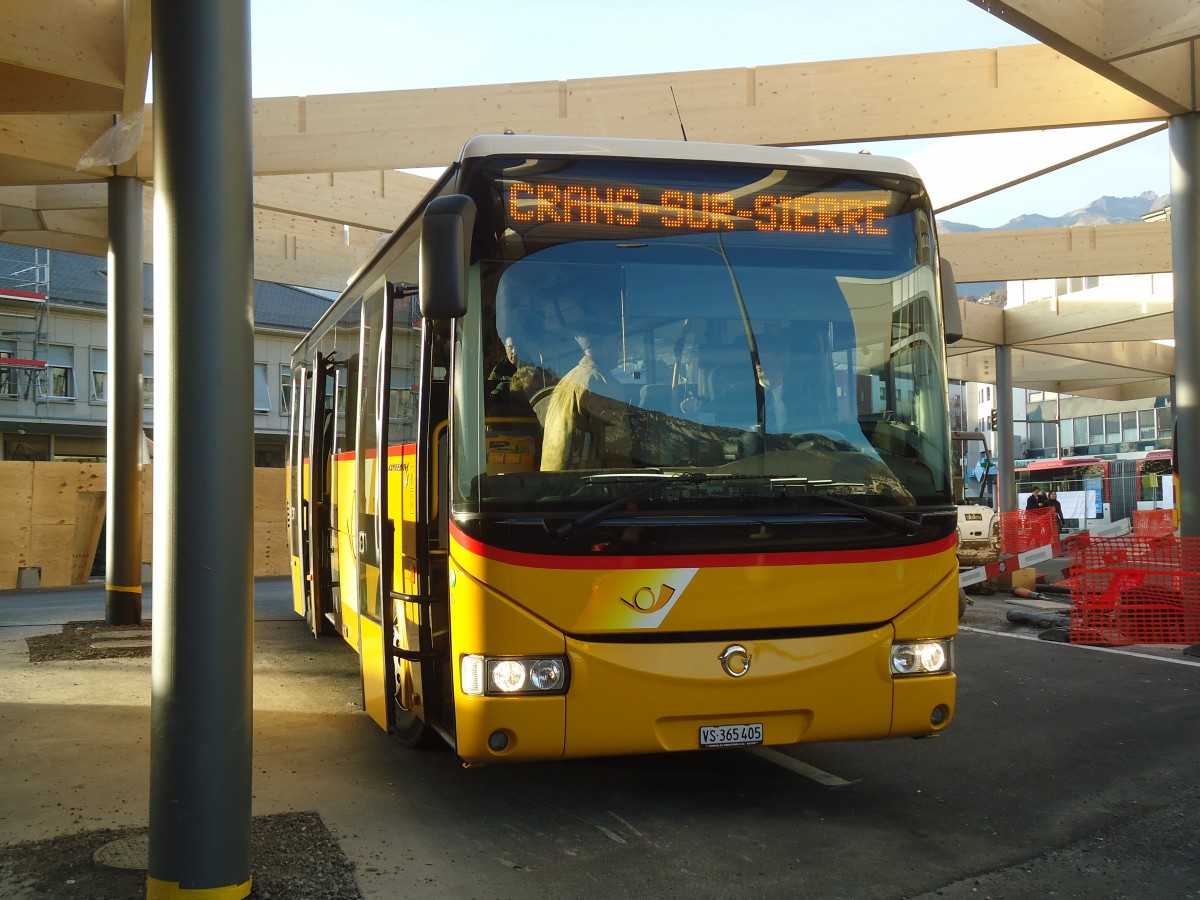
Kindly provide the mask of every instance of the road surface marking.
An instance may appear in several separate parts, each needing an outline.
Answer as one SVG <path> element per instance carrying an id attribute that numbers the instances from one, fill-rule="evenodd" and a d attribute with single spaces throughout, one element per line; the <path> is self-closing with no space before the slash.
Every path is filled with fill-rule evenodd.
<path id="1" fill-rule="evenodd" d="M 1036 641 L 1043 644 L 1063 646 L 1079 649 L 1110 653 L 1142 659 L 1178 664 L 1194 667 L 1200 667 L 1200 660 L 1178 659 L 1116 648 L 1083 644 L 1074 644 L 1052 641 L 1044 641 L 1034 635 L 1029 635 L 996 631 L 974 627 L 960 626 L 959 631 L 991 635 L 1022 640 Z"/>
<path id="2" fill-rule="evenodd" d="M 827 787 L 842 787 L 853 783 L 803 762 L 778 751 L 767 748 L 750 748 L 747 752 L 801 775 Z"/>

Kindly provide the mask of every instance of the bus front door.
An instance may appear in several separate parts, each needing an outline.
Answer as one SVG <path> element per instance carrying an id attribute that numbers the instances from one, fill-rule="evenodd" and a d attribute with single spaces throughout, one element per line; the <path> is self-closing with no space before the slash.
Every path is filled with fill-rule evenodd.
<path id="1" fill-rule="evenodd" d="M 287 490 L 287 508 L 291 564 L 293 608 L 297 615 L 306 616 L 311 603 L 311 584 L 308 577 L 310 549 L 309 536 L 308 457 L 310 421 L 307 416 L 307 399 L 311 390 L 311 374 L 306 367 L 297 366 L 293 370 L 291 421 L 288 449 Z"/>
<path id="2" fill-rule="evenodd" d="M 311 373 L 306 373 L 306 413 L 303 455 L 307 464 L 301 467 L 303 481 L 298 490 L 299 496 L 306 498 L 303 526 L 308 552 L 304 560 L 306 589 L 304 614 L 310 630 L 315 637 L 336 632 L 336 610 L 333 598 L 332 558 L 335 548 L 331 511 L 331 488 L 333 465 L 334 416 L 329 399 L 331 395 L 335 367 L 331 358 L 318 352 Z"/>

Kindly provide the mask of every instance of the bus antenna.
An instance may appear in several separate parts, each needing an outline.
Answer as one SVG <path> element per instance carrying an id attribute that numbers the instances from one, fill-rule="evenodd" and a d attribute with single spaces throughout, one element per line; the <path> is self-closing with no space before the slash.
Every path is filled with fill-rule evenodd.
<path id="1" fill-rule="evenodd" d="M 673 87 L 674 86 L 669 86 L 670 92 L 680 126 L 682 135 L 685 142 L 688 140 L 678 103 Z"/>

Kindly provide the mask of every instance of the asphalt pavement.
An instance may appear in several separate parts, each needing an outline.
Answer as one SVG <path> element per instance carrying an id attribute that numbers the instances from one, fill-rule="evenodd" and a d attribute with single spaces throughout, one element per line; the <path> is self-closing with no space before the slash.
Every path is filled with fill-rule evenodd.
<path id="1" fill-rule="evenodd" d="M 0 591 L 0 630 L 20 627 L 53 628 L 74 621 L 92 621 L 105 619 L 106 591 L 103 581 L 96 581 L 88 584 L 35 590 L 14 590 Z M 285 577 L 257 578 L 254 583 L 254 613 L 256 621 L 293 620 L 290 578 Z M 153 583 L 143 584 L 142 611 L 143 619 L 152 619 L 154 608 Z"/>
<path id="2" fill-rule="evenodd" d="M 350 860 L 363 897 L 468 898 L 696 898 L 737 896 L 837 898 L 1067 898 L 1200 897 L 1200 748 L 1200 664 L 1176 647 L 1086 648 L 1039 639 L 1039 631 L 1007 622 L 1004 596 L 974 597 L 958 639 L 959 699 L 955 721 L 938 739 L 856 742 L 464 769 L 448 751 L 408 751 L 378 729 L 363 713 L 356 656 L 338 639 L 314 640 L 291 610 L 286 579 L 256 582 L 253 814 L 316 811 Z M 148 806 L 150 661 L 145 658 L 30 663 L 24 638 L 69 622 L 103 617 L 103 589 L 0 593 L 0 746 L 8 776 L 0 782 L 0 846 L 99 829 L 145 826 Z"/>

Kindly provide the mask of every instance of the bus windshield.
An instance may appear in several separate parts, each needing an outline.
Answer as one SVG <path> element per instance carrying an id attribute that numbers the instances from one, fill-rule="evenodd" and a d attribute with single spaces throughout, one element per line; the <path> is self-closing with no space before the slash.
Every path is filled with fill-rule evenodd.
<path id="1" fill-rule="evenodd" d="M 590 159 L 518 159 L 486 160 L 468 179 L 479 213 L 471 311 L 458 323 L 454 390 L 453 503 L 464 514 L 510 514 L 515 510 L 586 510 L 631 490 L 629 507 L 644 513 L 744 508 L 769 511 L 800 508 L 817 493 L 877 508 L 946 505 L 950 497 L 944 354 L 936 286 L 932 220 L 920 185 L 897 177 L 817 170 Z"/>

